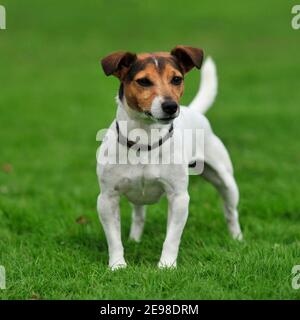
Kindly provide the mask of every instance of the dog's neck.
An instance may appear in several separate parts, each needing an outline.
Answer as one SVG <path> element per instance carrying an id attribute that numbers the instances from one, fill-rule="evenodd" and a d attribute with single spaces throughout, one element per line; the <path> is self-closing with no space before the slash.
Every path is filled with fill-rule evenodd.
<path id="1" fill-rule="evenodd" d="M 156 129 L 161 130 L 162 128 L 165 132 L 169 130 L 172 124 L 162 124 L 154 121 L 150 119 L 145 115 L 138 112 L 129 107 L 125 98 L 122 102 L 118 97 L 116 98 L 118 106 L 117 112 L 116 119 L 119 123 L 123 121 L 126 122 L 127 128 L 127 133 L 123 131 L 124 129 L 122 128 L 122 133 L 128 136 L 128 135 L 133 129 L 138 134 L 140 129 L 144 133 L 146 132 L 148 137 L 150 138 L 152 129 Z M 142 138 L 144 134 L 141 134 L 141 143 L 145 142 Z"/>

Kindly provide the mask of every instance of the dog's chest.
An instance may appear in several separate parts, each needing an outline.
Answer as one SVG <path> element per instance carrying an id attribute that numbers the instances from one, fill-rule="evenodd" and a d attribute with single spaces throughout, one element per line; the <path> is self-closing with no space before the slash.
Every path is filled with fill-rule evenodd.
<path id="1" fill-rule="evenodd" d="M 120 179 L 117 187 L 120 193 L 125 195 L 132 203 L 137 204 L 147 204 L 156 203 L 164 192 L 162 181 L 161 182 L 159 167 L 154 165 L 151 166 L 147 165 L 136 165 L 134 166 L 129 166 L 123 171 L 123 175 Z"/>

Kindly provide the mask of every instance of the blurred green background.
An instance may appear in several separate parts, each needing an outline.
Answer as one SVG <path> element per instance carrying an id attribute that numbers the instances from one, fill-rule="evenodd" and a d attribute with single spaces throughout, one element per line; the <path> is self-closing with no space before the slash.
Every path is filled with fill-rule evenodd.
<path id="1" fill-rule="evenodd" d="M 300 264 L 300 169 L 299 110 L 300 32 L 291 28 L 291 8 L 297 1 L 180 1 L 128 1 L 0 0 L 7 10 L 7 30 L 0 30 L 0 262 L 7 269 L 7 290 L 0 290 L 1 299 L 102 299 L 106 298 L 232 299 L 265 298 L 300 299 L 300 292 L 291 287 L 293 265 Z M 95 172 L 96 134 L 99 129 L 106 128 L 114 118 L 116 108 L 114 100 L 118 87 L 117 79 L 105 77 L 100 68 L 99 59 L 115 50 L 127 50 L 139 52 L 168 51 L 179 43 L 203 48 L 217 63 L 219 78 L 219 94 L 216 103 L 207 115 L 216 133 L 225 143 L 231 154 L 241 194 L 240 213 L 245 240 L 242 244 L 235 243 L 228 236 L 218 197 L 213 188 L 195 176 L 191 178 L 190 187 L 191 201 L 189 218 L 182 241 L 177 270 L 160 272 L 156 268 L 165 233 L 166 217 L 166 202 L 150 207 L 142 243 L 137 245 L 127 241 L 130 219 L 130 209 L 126 201 L 122 200 L 122 228 L 128 269 L 113 273 L 107 270 L 107 254 L 106 243 L 95 209 L 96 198 L 99 191 Z M 190 102 L 198 88 L 199 72 L 193 71 L 187 77 L 183 104 Z"/>

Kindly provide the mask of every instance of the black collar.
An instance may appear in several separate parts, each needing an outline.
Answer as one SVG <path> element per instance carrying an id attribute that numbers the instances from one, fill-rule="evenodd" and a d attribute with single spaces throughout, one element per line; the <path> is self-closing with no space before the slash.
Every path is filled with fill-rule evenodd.
<path id="1" fill-rule="evenodd" d="M 159 147 L 166 141 L 170 138 L 172 137 L 174 128 L 172 123 L 166 135 L 165 136 L 160 138 L 158 142 L 156 142 L 152 145 L 145 145 L 136 143 L 139 141 L 137 141 L 135 142 L 127 139 L 127 137 L 124 137 L 121 132 L 119 126 L 118 121 L 116 121 L 116 126 L 118 137 L 118 142 L 125 146 L 127 146 L 128 149 L 131 148 L 138 150 L 146 151 L 146 150 L 150 151 L 158 147 Z"/>

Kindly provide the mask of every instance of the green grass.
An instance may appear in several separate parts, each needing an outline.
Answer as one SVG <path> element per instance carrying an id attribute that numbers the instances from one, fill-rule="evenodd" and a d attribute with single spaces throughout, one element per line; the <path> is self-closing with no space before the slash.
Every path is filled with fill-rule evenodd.
<path id="1" fill-rule="evenodd" d="M 179 1 L 49 1 L 3 1 L 7 11 L 7 30 L 0 33 L 0 164 L 12 164 L 12 170 L 0 170 L 0 265 L 6 266 L 7 290 L 0 290 L 0 299 L 29 299 L 36 296 L 45 299 L 132 299 L 136 298 L 201 299 L 300 299 L 300 292 L 291 288 L 291 268 L 300 262 L 300 140 L 299 117 L 300 31 L 292 30 L 290 22 L 292 1 L 253 1 L 246 3 L 239 1 Z M 95 171 L 96 131 L 109 125 L 115 114 L 114 96 L 118 85 L 116 79 L 104 77 L 99 65 L 99 59 L 114 50 L 123 49 L 142 51 L 168 50 L 178 44 L 186 44 L 203 47 L 217 62 L 220 84 L 220 92 L 216 103 L 207 115 L 214 129 L 226 144 L 231 154 L 241 195 L 240 217 L 245 239 L 244 243 L 237 243 L 229 239 L 217 194 L 211 186 L 196 177 L 191 177 L 190 188 L 191 201 L 189 218 L 182 240 L 177 270 L 161 271 L 156 268 L 165 235 L 166 215 L 166 201 L 148 208 L 147 222 L 143 241 L 138 245 L 127 241 L 130 222 L 130 206 L 122 199 L 122 231 L 128 268 L 114 273 L 108 271 L 106 241 L 95 210 L 98 187 Z M 194 71 L 187 78 L 183 103 L 188 103 L 196 92 L 198 84 L 198 72 Z M 87 224 L 77 224 L 76 219 L 81 216 L 87 217 Z"/>

